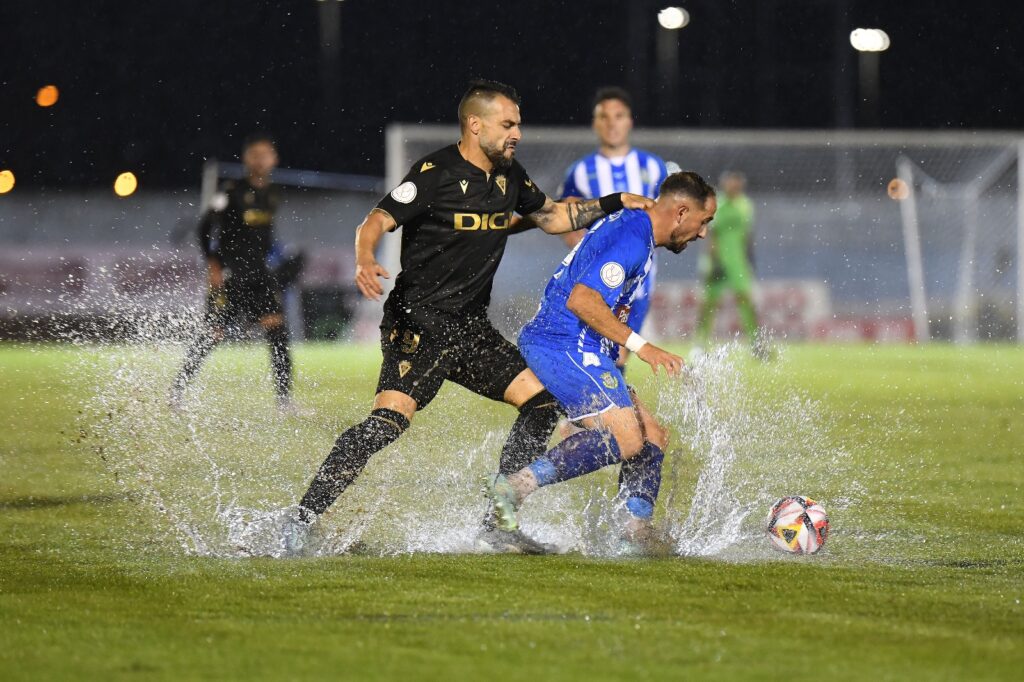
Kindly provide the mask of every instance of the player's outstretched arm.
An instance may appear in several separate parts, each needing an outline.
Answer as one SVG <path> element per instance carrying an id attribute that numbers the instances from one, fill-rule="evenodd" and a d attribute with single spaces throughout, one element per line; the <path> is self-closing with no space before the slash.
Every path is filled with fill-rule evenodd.
<path id="1" fill-rule="evenodd" d="M 373 208 L 356 230 L 355 244 L 356 264 L 355 282 L 362 295 L 371 300 L 378 300 L 383 293 L 383 289 L 377 277 L 390 278 L 390 274 L 377 262 L 375 255 L 376 247 L 384 232 L 392 231 L 397 225 L 395 221 L 387 212 Z"/>
<path id="2" fill-rule="evenodd" d="M 625 346 L 650 365 L 655 373 L 663 366 L 669 376 L 678 376 L 682 369 L 683 361 L 681 357 L 648 343 L 617 318 L 613 312 L 605 302 L 600 293 L 583 284 L 577 283 L 571 292 L 566 304 L 570 311 L 599 334 L 619 345 Z"/>
<path id="3" fill-rule="evenodd" d="M 548 196 L 542 208 L 529 214 L 529 218 L 548 234 L 559 234 L 585 228 L 600 218 L 620 208 L 641 209 L 652 207 L 654 202 L 650 198 L 628 193 L 619 193 L 596 199 L 573 202 L 556 202 Z"/>

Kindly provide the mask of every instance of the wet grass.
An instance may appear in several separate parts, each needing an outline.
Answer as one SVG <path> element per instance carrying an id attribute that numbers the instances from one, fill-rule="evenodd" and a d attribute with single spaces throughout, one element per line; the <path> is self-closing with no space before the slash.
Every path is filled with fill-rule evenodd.
<path id="1" fill-rule="evenodd" d="M 7 679 L 480 679 L 775 679 L 796 673 L 827 679 L 1017 679 L 1024 659 L 1024 350 L 1010 347 L 971 348 L 805 347 L 788 348 L 781 373 L 749 364 L 750 383 L 770 402 L 801 391 L 828 409 L 830 439 L 850 446 L 861 494 L 849 516 L 836 515 L 832 542 L 823 555 L 802 559 L 758 559 L 735 563 L 707 559 L 605 560 L 573 556 L 531 558 L 417 554 L 392 557 L 349 556 L 294 560 L 189 558 L 156 529 L 161 521 L 131 480 L 121 485 L 92 434 L 105 415 L 83 394 L 101 385 L 111 363 L 82 363 L 83 354 L 103 355 L 103 350 L 0 346 L 0 678 Z M 375 380 L 376 352 L 367 348 L 305 347 L 297 352 L 298 396 L 319 409 L 320 420 L 267 426 L 275 439 L 303 444 L 289 451 L 298 484 L 320 460 L 339 426 L 362 417 Z M 480 422 L 503 431 L 512 414 L 502 406 L 480 405 L 452 388 L 417 419 L 416 429 L 477 438 L 476 427 L 452 425 L 452 412 L 474 406 Z M 209 371 L 255 375 L 252 391 L 229 408 L 258 413 L 269 403 L 263 348 L 242 347 L 218 353 Z M 248 444 L 240 437 L 236 447 L 243 459 Z"/>

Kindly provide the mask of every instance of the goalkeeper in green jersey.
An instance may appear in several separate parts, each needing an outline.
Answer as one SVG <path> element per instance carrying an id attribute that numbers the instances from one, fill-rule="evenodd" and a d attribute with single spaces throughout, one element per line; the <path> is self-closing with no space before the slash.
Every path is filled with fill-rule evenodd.
<path id="1" fill-rule="evenodd" d="M 704 347 L 708 345 L 716 309 L 722 294 L 727 290 L 731 290 L 736 298 L 741 323 L 756 354 L 759 347 L 757 320 L 752 295 L 754 277 L 751 260 L 754 212 L 753 204 L 744 192 L 746 183 L 745 177 L 739 172 L 725 172 L 720 179 L 719 204 L 709 234 L 709 247 L 702 256 L 699 268 L 705 280 L 705 294 L 699 318 L 698 331 L 698 343 Z"/>

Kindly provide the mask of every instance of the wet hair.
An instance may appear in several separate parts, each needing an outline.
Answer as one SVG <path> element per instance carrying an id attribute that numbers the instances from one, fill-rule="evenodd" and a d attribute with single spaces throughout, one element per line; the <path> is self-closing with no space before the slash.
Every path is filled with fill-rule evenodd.
<path id="1" fill-rule="evenodd" d="M 670 175 L 665 179 L 660 188 L 660 196 L 666 196 L 670 194 L 686 196 L 699 202 L 703 206 L 710 197 L 716 196 L 716 191 L 705 179 L 695 172 L 691 171 L 680 171 Z"/>
<path id="2" fill-rule="evenodd" d="M 594 97 L 592 108 L 596 108 L 600 104 L 605 101 L 614 99 L 620 101 L 628 108 L 632 111 L 633 107 L 632 99 L 629 93 L 623 88 L 616 86 L 609 86 L 598 89 Z"/>
<path id="3" fill-rule="evenodd" d="M 466 90 L 461 99 L 458 108 L 458 115 L 460 127 L 464 127 L 470 114 L 475 112 L 471 110 L 476 102 L 484 101 L 489 102 L 500 96 L 506 97 L 517 105 L 521 102 L 520 96 L 514 88 L 506 84 L 497 81 L 482 79 L 474 79 L 469 82 Z"/>
<path id="4" fill-rule="evenodd" d="M 268 144 L 276 149 L 276 140 L 268 133 L 262 131 L 251 133 L 243 139 L 242 150 L 243 154 L 251 147 L 257 144 Z"/>

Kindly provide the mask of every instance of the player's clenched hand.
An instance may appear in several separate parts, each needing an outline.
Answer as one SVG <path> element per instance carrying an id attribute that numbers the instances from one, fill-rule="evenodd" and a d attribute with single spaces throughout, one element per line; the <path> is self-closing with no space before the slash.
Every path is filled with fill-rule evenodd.
<path id="1" fill-rule="evenodd" d="M 657 374 L 660 367 L 664 367 L 668 375 L 672 377 L 678 376 L 681 373 L 683 365 L 683 359 L 679 356 L 664 350 L 650 343 L 647 343 L 635 354 L 642 360 L 648 363 L 652 367 L 652 371 Z"/>
<path id="2" fill-rule="evenodd" d="M 635 194 L 623 192 L 621 194 L 621 198 L 624 208 L 631 209 L 646 209 L 654 206 L 655 202 L 651 199 L 647 197 Z"/>
<path id="3" fill-rule="evenodd" d="M 378 300 L 383 293 L 383 289 L 378 279 L 379 276 L 389 280 L 390 274 L 375 260 L 364 262 L 357 262 L 356 266 L 355 283 L 362 294 L 367 298 L 374 301 Z"/>

